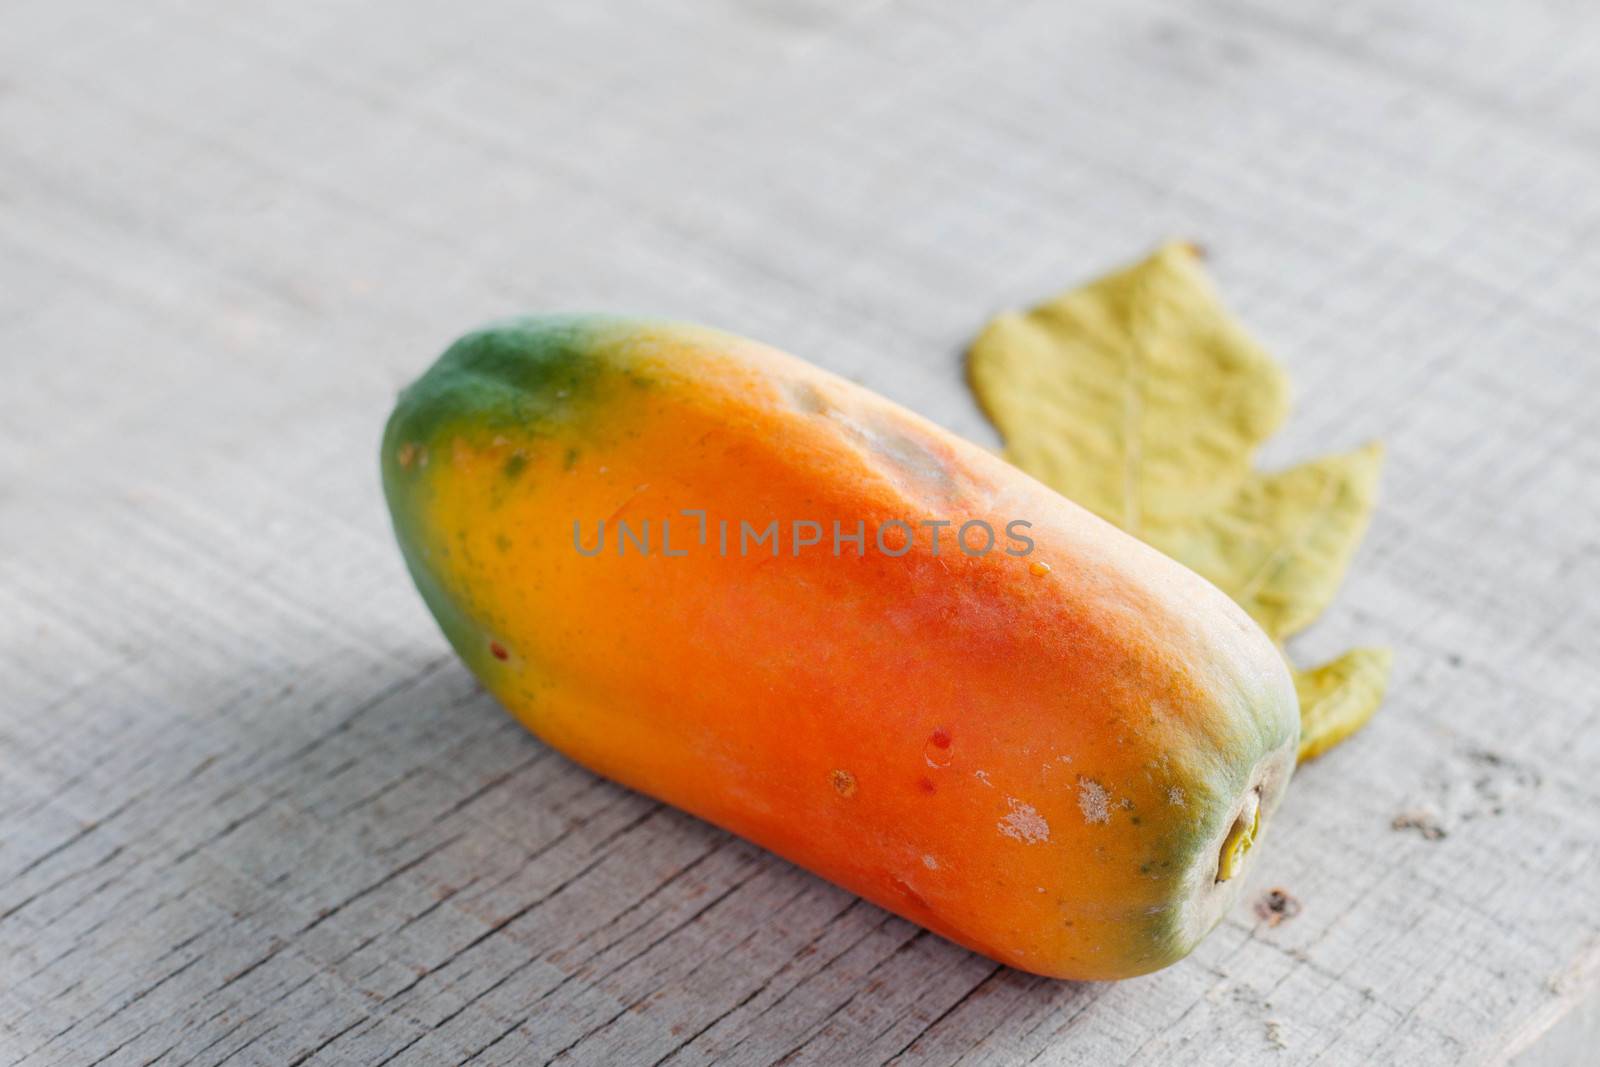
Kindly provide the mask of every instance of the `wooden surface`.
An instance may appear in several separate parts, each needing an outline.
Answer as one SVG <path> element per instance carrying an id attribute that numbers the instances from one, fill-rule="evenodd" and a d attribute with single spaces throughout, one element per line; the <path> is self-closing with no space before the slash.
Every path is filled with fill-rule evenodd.
<path id="1" fill-rule="evenodd" d="M 1600 238 L 1600 9 L 1573 1 L 869 3 L 835 0 L 630 4 L 8 0 L 0 14 L 0 811 L 0 1064 L 658 1063 L 1493 1064 L 1533 1047 L 1600 986 Z M 1269 457 L 1279 463 L 1381 436 L 1391 449 L 1383 506 L 1342 598 L 1296 651 L 1307 662 L 1361 641 L 1396 647 L 1394 695 L 1366 734 L 1298 775 L 1253 877 L 1304 905 L 1276 927 L 1242 905 L 1187 962 L 1116 986 L 1057 983 L 994 967 L 710 827 L 581 772 L 514 726 L 450 655 L 401 568 L 378 493 L 375 447 L 393 393 L 459 331 L 501 313 L 567 307 L 658 311 L 751 333 L 853 377 L 980 441 L 994 442 L 960 381 L 959 355 L 985 318 L 1135 257 L 1169 235 L 1202 240 L 1230 301 L 1291 368 L 1300 406 Z"/>

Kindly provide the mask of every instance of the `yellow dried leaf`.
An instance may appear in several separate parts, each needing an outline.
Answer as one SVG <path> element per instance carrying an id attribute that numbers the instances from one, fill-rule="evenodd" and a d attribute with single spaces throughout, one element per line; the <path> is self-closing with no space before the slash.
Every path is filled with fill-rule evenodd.
<path id="1" fill-rule="evenodd" d="M 1388 648 L 1363 647 L 1354 649 L 1319 667 L 1293 673 L 1302 711 L 1302 724 L 1299 757 L 1301 762 L 1314 758 L 1343 741 L 1366 724 L 1382 702 L 1392 661 L 1392 654 Z"/>
<path id="2" fill-rule="evenodd" d="M 1266 475 L 1252 469 L 1253 453 L 1287 416 L 1289 387 L 1281 368 L 1224 309 L 1192 246 L 1173 243 L 1137 264 L 1020 314 L 1000 315 L 975 340 L 967 364 L 974 392 L 1004 437 L 1009 460 L 1067 496 L 1196 570 L 1228 593 L 1278 642 L 1308 625 L 1329 603 L 1367 526 L 1374 504 L 1382 451 L 1377 444 Z M 1303 734 L 1326 740 L 1301 754 L 1314 756 L 1357 729 L 1376 708 L 1388 669 L 1387 653 L 1360 650 L 1301 677 Z"/>
<path id="3" fill-rule="evenodd" d="M 1272 359 L 1223 311 L 1191 248 L 1170 244 L 1142 263 L 1065 294 L 1026 313 L 1000 315 L 981 333 L 969 352 L 969 374 L 977 397 L 1005 438 L 1009 460 L 1082 505 L 1141 537 L 1150 526 L 1208 514 L 1227 504 L 1249 475 L 1252 452 L 1287 418 L 1289 382 Z"/>
<path id="4" fill-rule="evenodd" d="M 1325 457 L 1273 474 L 1252 474 L 1245 478 L 1230 501 L 1207 514 L 1150 527 L 1145 536 L 1149 542 L 1203 575 L 1239 602 L 1271 636 L 1280 640 L 1305 628 L 1328 606 L 1366 529 L 1375 501 L 1383 447 L 1375 442 L 1353 452 Z"/>

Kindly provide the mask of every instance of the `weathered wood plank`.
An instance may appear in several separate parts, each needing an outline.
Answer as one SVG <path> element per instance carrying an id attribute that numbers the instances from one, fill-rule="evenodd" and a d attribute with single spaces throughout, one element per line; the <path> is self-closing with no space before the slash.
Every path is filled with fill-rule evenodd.
<path id="1" fill-rule="evenodd" d="M 776 0 L 653 5 L 388 2 L 265 5 L 13 0 L 0 33 L 0 437 L 0 1064 L 437 1063 L 1493 1063 L 1518 1054 L 1600 990 L 1600 539 L 1600 443 L 1588 398 L 1600 393 L 1600 15 L 1569 4 L 1167 2 L 987 5 Z M 1304 399 L 1272 456 L 1284 461 L 1380 435 L 1390 446 L 1385 503 L 1346 592 L 1299 649 L 1308 661 L 1361 640 L 1395 645 L 1394 696 L 1366 735 L 1300 775 L 1256 877 L 1292 891 L 1304 910 L 1274 927 L 1245 906 L 1182 966 L 1117 986 L 1055 983 L 995 967 L 725 834 L 585 773 L 525 734 L 472 685 L 424 614 L 388 538 L 372 453 L 394 390 L 465 326 L 508 311 L 597 306 L 666 311 L 763 337 L 873 386 L 977 440 L 994 441 L 961 385 L 958 353 L 984 318 L 1124 260 L 1170 234 L 1203 239 L 1230 298 L 1288 364 Z"/>

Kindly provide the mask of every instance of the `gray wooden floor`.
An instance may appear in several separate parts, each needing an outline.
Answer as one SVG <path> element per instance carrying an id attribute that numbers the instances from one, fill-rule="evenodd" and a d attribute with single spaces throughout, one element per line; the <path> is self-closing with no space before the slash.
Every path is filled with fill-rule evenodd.
<path id="1" fill-rule="evenodd" d="M 594 1063 L 1489 1064 L 1520 1054 L 1587 1000 L 1600 981 L 1600 7 L 1573 2 L 1044 0 L 997 5 L 804 0 L 623 3 L 6 0 L 0 27 L 0 1064 Z M 1142 254 L 1167 236 L 1201 240 L 1231 301 L 1292 370 L 1300 408 L 1269 457 L 1280 463 L 1381 436 L 1391 448 L 1383 506 L 1344 595 L 1296 651 L 1310 661 L 1362 641 L 1396 647 L 1394 694 L 1367 733 L 1298 776 L 1256 874 L 1304 904 L 1277 927 L 1242 906 L 1186 963 L 1115 986 L 1057 983 L 997 968 L 720 832 L 580 771 L 514 726 L 451 657 L 403 572 L 377 491 L 376 441 L 394 392 L 461 329 L 508 312 L 569 307 L 656 311 L 748 332 L 851 376 L 982 442 L 994 442 L 961 383 L 959 353 L 986 318 Z M 1392 827 L 1413 811 L 1444 836 Z"/>

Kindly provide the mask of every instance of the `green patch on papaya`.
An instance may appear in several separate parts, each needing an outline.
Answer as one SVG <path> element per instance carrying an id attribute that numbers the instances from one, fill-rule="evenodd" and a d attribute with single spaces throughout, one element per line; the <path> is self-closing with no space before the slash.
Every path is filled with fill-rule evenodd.
<path id="1" fill-rule="evenodd" d="M 398 466 L 399 452 L 408 444 L 422 448 L 446 427 L 470 428 L 478 433 L 510 429 L 523 436 L 544 434 L 593 400 L 602 381 L 613 366 L 606 353 L 615 331 L 613 320 L 595 316 L 545 316 L 510 320 L 470 333 L 453 343 L 424 375 L 402 393 L 389 425 L 387 454 L 394 453 Z"/>

